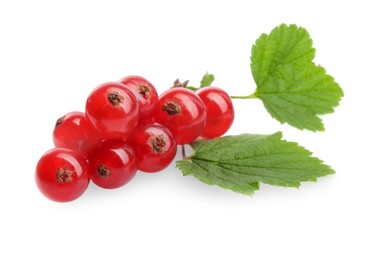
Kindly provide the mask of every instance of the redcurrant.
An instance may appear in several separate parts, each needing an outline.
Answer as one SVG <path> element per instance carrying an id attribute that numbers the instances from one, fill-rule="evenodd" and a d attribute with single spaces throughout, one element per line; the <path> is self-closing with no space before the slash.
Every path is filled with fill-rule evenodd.
<path id="1" fill-rule="evenodd" d="M 201 134 L 205 126 L 206 120 L 206 115 L 205 106 L 201 99 L 193 92 L 185 88 L 176 87 L 166 91 L 160 95 L 156 112 L 154 116 L 156 122 L 168 128 L 176 139 L 177 144 L 190 144 Z"/>
<path id="2" fill-rule="evenodd" d="M 138 167 L 139 170 L 151 173 L 160 171 L 167 167 L 173 160 L 176 154 L 177 147 L 175 139 L 168 128 L 158 124 L 148 123 L 150 124 L 139 124 L 130 136 L 128 140 L 129 145 L 131 146 L 135 153 Z"/>
<path id="3" fill-rule="evenodd" d="M 54 148 L 45 153 L 38 162 L 35 173 L 35 178 L 37 186 L 42 193 L 44 195 L 51 200 L 59 202 L 66 202 L 71 201 L 81 196 L 85 191 L 89 183 L 89 178 L 87 165 L 85 159 L 78 154 L 70 150 L 63 148 Z"/>
<path id="4" fill-rule="evenodd" d="M 234 110 L 231 98 L 225 91 L 219 88 L 215 87 L 204 87 L 199 89 L 196 93 L 201 99 L 205 105 L 207 114 L 206 123 L 204 130 L 201 135 L 201 137 L 206 138 L 213 138 L 218 137 L 226 133 L 231 126 L 233 122 L 234 118 Z"/>
<path id="5" fill-rule="evenodd" d="M 89 121 L 85 114 L 81 112 L 70 112 L 57 120 L 53 133 L 53 140 L 56 147 L 67 148 L 78 153 L 82 156 L 86 158 L 91 150 L 97 146 L 98 142 L 98 138 L 97 131 Z"/>
<path id="6" fill-rule="evenodd" d="M 121 187 L 130 181 L 135 175 L 137 170 L 137 166 L 133 150 L 123 142 L 118 140 L 110 140 L 102 143 L 92 154 L 89 158 L 89 172 L 91 180 L 97 185 L 103 188 L 110 189 Z"/>
<path id="7" fill-rule="evenodd" d="M 127 76 L 118 81 L 123 84 L 132 92 L 133 92 L 137 99 L 139 104 L 139 113 L 141 121 L 146 121 L 147 119 L 151 119 L 158 100 L 158 95 L 156 90 L 154 86 L 146 79 L 140 76 Z"/>
<path id="8" fill-rule="evenodd" d="M 89 120 L 97 129 L 100 133 L 101 139 L 123 139 L 124 137 L 132 132 L 138 123 L 139 117 L 139 109 L 137 100 L 133 93 L 124 86 L 123 84 L 114 82 L 106 83 L 99 86 L 92 91 L 87 99 L 85 113 Z"/>

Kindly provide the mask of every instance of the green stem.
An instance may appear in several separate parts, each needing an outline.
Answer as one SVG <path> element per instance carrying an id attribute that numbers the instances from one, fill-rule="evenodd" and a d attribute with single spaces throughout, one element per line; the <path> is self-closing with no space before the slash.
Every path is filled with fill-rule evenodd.
<path id="1" fill-rule="evenodd" d="M 233 99 L 248 99 L 257 98 L 256 93 L 252 93 L 252 94 L 245 96 L 229 96 Z"/>
<path id="2" fill-rule="evenodd" d="M 186 86 L 186 88 L 192 91 L 196 91 L 200 88 L 198 88 L 191 86 Z"/>

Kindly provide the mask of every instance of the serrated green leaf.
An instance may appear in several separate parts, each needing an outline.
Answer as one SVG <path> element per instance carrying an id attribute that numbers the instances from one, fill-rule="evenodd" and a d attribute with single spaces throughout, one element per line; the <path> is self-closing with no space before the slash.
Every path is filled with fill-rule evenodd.
<path id="1" fill-rule="evenodd" d="M 293 142 L 288 142 L 281 139 L 283 135 L 279 132 L 272 135 L 243 134 L 236 136 L 229 136 L 207 140 L 200 140 L 193 143 L 194 154 L 188 159 L 175 162 L 177 166 L 185 175 L 192 175 L 203 182 L 212 185 L 217 185 L 223 188 L 248 195 L 252 194 L 259 189 L 259 183 L 261 182 L 273 185 L 289 187 L 299 187 L 301 182 L 306 181 L 315 181 L 319 177 L 335 173 L 332 169 L 317 158 L 311 157 L 312 153 L 306 149 Z"/>
<path id="2" fill-rule="evenodd" d="M 214 79 L 214 75 L 213 74 L 209 74 L 208 71 L 203 77 L 200 83 L 201 88 L 202 87 L 211 86 L 212 82 L 213 84 Z"/>
<path id="3" fill-rule="evenodd" d="M 315 65 L 312 61 L 315 55 L 315 50 L 312 46 L 312 41 L 307 31 L 304 29 L 295 25 L 288 26 L 284 24 L 275 28 L 269 35 L 265 34 L 261 35 L 252 48 L 251 63 L 252 74 L 257 85 L 254 95 L 263 101 L 265 107 L 272 117 L 283 123 L 287 123 L 299 129 L 306 129 L 314 131 L 320 130 L 324 130 L 324 126 L 318 115 L 321 115 L 333 112 L 335 107 L 339 105 L 339 101 L 343 95 L 343 91 L 330 75 L 328 75 L 323 67 Z"/>

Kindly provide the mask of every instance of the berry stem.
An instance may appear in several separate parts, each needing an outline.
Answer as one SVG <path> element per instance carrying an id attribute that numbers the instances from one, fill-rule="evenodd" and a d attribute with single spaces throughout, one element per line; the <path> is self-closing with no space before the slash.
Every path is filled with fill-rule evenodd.
<path id="1" fill-rule="evenodd" d="M 186 88 L 192 91 L 197 91 L 199 88 L 191 86 L 186 86 Z"/>
<path id="2" fill-rule="evenodd" d="M 184 145 L 183 145 L 181 145 L 182 158 L 183 160 L 187 160 L 189 158 L 186 156 L 185 147 Z"/>

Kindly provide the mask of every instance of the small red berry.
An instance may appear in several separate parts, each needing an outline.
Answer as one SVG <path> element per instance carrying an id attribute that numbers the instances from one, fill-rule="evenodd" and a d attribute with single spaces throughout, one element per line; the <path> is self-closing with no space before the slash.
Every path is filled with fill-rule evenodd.
<path id="1" fill-rule="evenodd" d="M 175 157 L 177 149 L 176 141 L 169 129 L 161 125 L 150 123 L 148 124 L 139 124 L 130 136 L 128 140 L 129 145 L 131 146 L 135 153 L 138 167 L 139 170 L 150 173 L 157 172 L 164 169 L 172 162 Z"/>
<path id="2" fill-rule="evenodd" d="M 234 108 L 230 96 L 223 90 L 219 88 L 215 87 L 204 87 L 199 89 L 196 93 L 201 99 L 205 105 L 207 114 L 205 130 L 201 133 L 201 137 L 210 139 L 211 138 L 219 137 L 228 131 L 232 124 L 234 119 Z"/>
<path id="3" fill-rule="evenodd" d="M 103 188 L 110 189 L 121 187 L 130 181 L 135 175 L 137 170 L 137 166 L 134 153 L 132 149 L 122 141 L 114 140 L 106 141 L 99 146 L 92 154 L 89 158 L 89 169 L 90 177 L 95 184 Z"/>
<path id="4" fill-rule="evenodd" d="M 123 84 L 114 82 L 106 83 L 99 86 L 92 91 L 87 99 L 85 113 L 92 124 L 96 127 L 100 134 L 101 139 L 123 139 L 124 137 L 132 132 L 138 123 L 139 119 L 139 109 L 137 100 L 133 93 L 124 86 Z"/>
<path id="5" fill-rule="evenodd" d="M 137 99 L 139 104 L 139 108 L 140 120 L 143 121 L 150 120 L 156 106 L 158 99 L 158 94 L 154 86 L 146 79 L 140 76 L 127 76 L 118 81 L 123 84 L 132 92 L 133 92 Z"/>
<path id="6" fill-rule="evenodd" d="M 66 202 L 71 201 L 81 196 L 85 191 L 89 183 L 89 178 L 87 165 L 85 159 L 75 152 L 62 148 L 54 148 L 45 153 L 38 162 L 35 173 L 35 179 L 37 186 L 43 195 L 54 201 L 61 202 Z"/>
<path id="7" fill-rule="evenodd" d="M 96 130 L 85 115 L 84 113 L 80 112 L 70 112 L 57 120 L 53 133 L 53 141 L 56 147 L 65 148 L 69 149 L 78 153 L 82 156 L 86 158 L 91 150 L 95 148 L 98 144 L 98 135 Z"/>
<path id="8" fill-rule="evenodd" d="M 205 106 L 201 99 L 193 92 L 185 88 L 176 87 L 166 91 L 160 95 L 156 112 L 154 116 L 156 122 L 168 128 L 176 139 L 177 144 L 190 144 L 197 138 L 198 138 L 204 129 L 206 121 L 206 113 Z"/>

